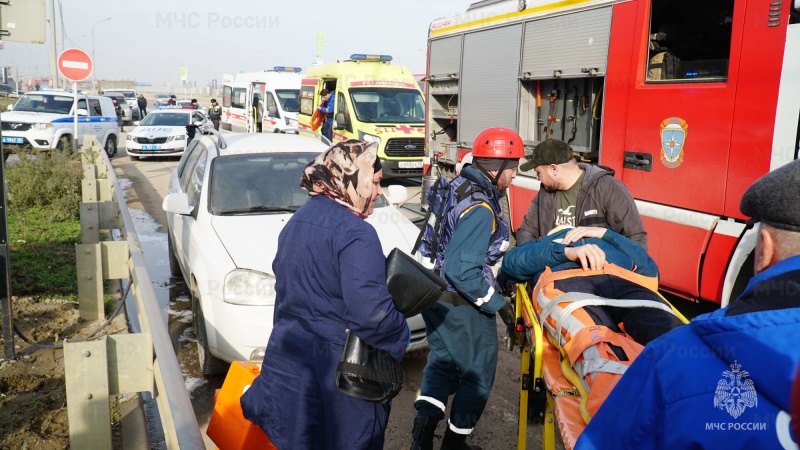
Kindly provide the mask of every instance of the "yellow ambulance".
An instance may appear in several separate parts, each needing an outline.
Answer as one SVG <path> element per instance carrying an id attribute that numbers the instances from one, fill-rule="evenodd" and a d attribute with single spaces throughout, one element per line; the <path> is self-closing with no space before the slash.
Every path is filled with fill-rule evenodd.
<path id="1" fill-rule="evenodd" d="M 300 94 L 299 129 L 310 129 L 312 116 L 315 110 L 322 103 L 321 92 L 324 88 L 330 91 L 334 105 L 332 131 L 334 143 L 348 139 L 357 139 L 377 142 L 385 178 L 421 176 L 425 142 L 424 103 L 422 92 L 412 72 L 404 67 L 390 64 L 392 56 L 380 55 L 353 54 L 349 59 L 341 62 L 311 66 L 302 81 Z"/>

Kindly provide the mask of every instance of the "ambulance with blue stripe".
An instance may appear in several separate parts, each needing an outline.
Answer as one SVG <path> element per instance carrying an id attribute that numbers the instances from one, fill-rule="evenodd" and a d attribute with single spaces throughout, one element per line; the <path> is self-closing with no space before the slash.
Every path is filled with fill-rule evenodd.
<path id="1" fill-rule="evenodd" d="M 18 102 L 0 117 L 2 124 L 2 140 L 5 158 L 12 153 L 27 148 L 33 150 L 63 150 L 72 140 L 74 132 L 73 105 L 75 97 L 72 92 L 38 91 L 24 94 Z M 119 124 L 111 99 L 103 96 L 78 94 L 77 104 L 78 122 L 77 144 L 83 145 L 84 135 L 94 135 L 110 156 L 116 153 L 119 140 Z"/>
<path id="2" fill-rule="evenodd" d="M 388 55 L 353 54 L 346 61 L 309 67 L 302 82 L 300 96 L 299 129 L 311 129 L 312 116 L 322 100 L 320 93 L 324 89 L 330 91 L 334 106 L 332 121 L 332 133 L 334 143 L 351 138 L 379 143 L 378 154 L 381 161 L 385 178 L 402 177 L 417 177 L 422 175 L 425 139 L 424 104 L 422 92 L 413 73 L 405 67 L 390 64 L 392 57 Z"/>

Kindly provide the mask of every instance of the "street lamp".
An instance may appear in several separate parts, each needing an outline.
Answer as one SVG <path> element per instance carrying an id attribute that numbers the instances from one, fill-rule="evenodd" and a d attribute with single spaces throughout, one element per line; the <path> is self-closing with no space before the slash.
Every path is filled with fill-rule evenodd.
<path id="1" fill-rule="evenodd" d="M 93 65 L 92 76 L 92 87 L 94 92 L 97 92 L 96 77 L 95 78 L 96 71 L 95 50 L 94 31 L 94 27 L 98 24 L 107 21 L 111 20 L 111 17 L 104 19 L 94 23 L 91 28 L 92 44 L 92 61 Z"/>

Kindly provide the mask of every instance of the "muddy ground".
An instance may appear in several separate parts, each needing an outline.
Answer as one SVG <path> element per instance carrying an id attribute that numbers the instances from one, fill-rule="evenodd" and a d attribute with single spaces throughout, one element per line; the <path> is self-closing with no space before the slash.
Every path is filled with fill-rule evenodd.
<path id="1" fill-rule="evenodd" d="M 16 360 L 5 359 L 10 355 L 1 354 L 0 365 L 0 449 L 25 449 L 52 450 L 69 448 L 69 431 L 64 373 L 63 349 L 41 348 L 27 344 L 16 334 L 14 338 Z M 12 301 L 12 310 L 15 324 L 26 337 L 33 342 L 52 344 L 62 344 L 64 339 L 71 341 L 84 338 L 97 329 L 101 322 L 79 320 L 78 304 L 57 300 L 43 300 L 14 297 Z M 100 332 L 96 336 L 126 332 L 123 319 L 120 315 Z M 123 448 L 118 421 L 111 429 L 115 448 Z M 119 419 L 116 399 L 112 399 L 112 420 Z M 4 347 L 3 339 L 0 338 L 0 352 Z"/>

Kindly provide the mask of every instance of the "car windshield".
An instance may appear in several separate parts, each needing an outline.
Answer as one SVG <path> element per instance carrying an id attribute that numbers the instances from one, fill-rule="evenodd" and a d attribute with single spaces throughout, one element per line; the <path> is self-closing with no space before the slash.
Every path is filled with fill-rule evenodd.
<path id="1" fill-rule="evenodd" d="M 229 155 L 216 158 L 212 164 L 209 190 L 210 208 L 213 215 L 221 215 L 282 214 L 296 212 L 309 198 L 307 191 L 300 187 L 299 181 L 304 167 L 318 155 L 314 153 L 302 152 L 287 153 L 268 153 Z M 387 206 L 383 199 L 379 197 L 375 207 Z"/>
<path id="2" fill-rule="evenodd" d="M 421 95 L 418 90 L 399 88 L 356 88 L 351 90 L 351 98 L 358 120 L 365 123 L 424 123 L 424 103 Z"/>
<path id="3" fill-rule="evenodd" d="M 300 104 L 299 98 L 300 90 L 275 90 L 282 109 L 286 112 L 299 112 Z"/>
<path id="4" fill-rule="evenodd" d="M 74 100 L 73 97 L 67 96 L 47 94 L 26 94 L 19 100 L 13 108 L 13 111 L 23 111 L 62 114 L 69 114 Z"/>
<path id="5" fill-rule="evenodd" d="M 139 126 L 184 126 L 189 124 L 190 114 L 184 113 L 170 112 L 168 113 L 153 113 L 149 114 L 140 122 Z"/>

